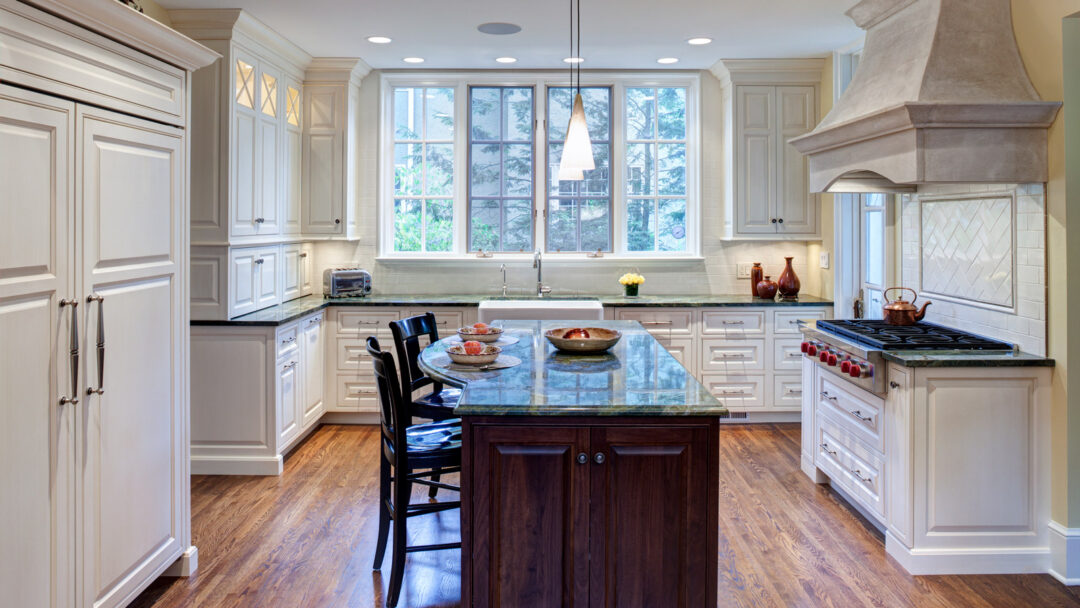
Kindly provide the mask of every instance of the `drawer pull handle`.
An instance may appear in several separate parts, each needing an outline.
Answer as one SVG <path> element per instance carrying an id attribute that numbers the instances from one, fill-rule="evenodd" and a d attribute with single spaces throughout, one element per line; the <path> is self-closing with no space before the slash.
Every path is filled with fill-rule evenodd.
<path id="1" fill-rule="evenodd" d="M 899 389 L 901 385 L 894 381 L 890 381 L 889 386 L 890 388 L 895 389 Z"/>
<path id="2" fill-rule="evenodd" d="M 836 457 L 837 453 L 838 452 L 829 450 L 829 445 L 826 443 L 822 443 L 819 447 L 821 448 L 823 452 L 831 456 Z"/>
<path id="3" fill-rule="evenodd" d="M 868 477 L 864 478 L 861 473 L 860 469 L 854 469 L 849 471 L 858 479 L 865 484 L 872 485 L 873 480 L 872 477 Z"/>
<path id="4" fill-rule="evenodd" d="M 790 320 L 788 321 L 789 325 L 798 325 L 799 321 L 797 320 Z"/>
<path id="5" fill-rule="evenodd" d="M 794 395 L 800 395 L 802 394 L 802 390 L 800 389 L 786 389 L 785 394 Z"/>
<path id="6" fill-rule="evenodd" d="M 639 321 L 643 325 L 655 326 L 660 325 L 672 325 L 673 321 L 668 320 L 666 321 Z"/>
<path id="7" fill-rule="evenodd" d="M 309 255 L 305 252 L 302 252 L 298 254 L 300 258 L 305 258 Z"/>
<path id="8" fill-rule="evenodd" d="M 376 389 L 354 389 L 351 393 L 355 395 L 372 394 L 376 393 Z"/>
<path id="9" fill-rule="evenodd" d="M 284 340 L 281 341 L 281 344 L 284 345 L 291 344 L 289 343 L 295 342 L 296 338 L 295 336 L 284 339 Z"/>
<path id="10" fill-rule="evenodd" d="M 605 455 L 601 452 L 597 452 L 594 456 L 594 461 L 598 464 L 602 464 L 604 463 L 606 459 Z"/>
<path id="11" fill-rule="evenodd" d="M 260 265 L 264 263 L 266 259 L 260 258 L 255 260 L 254 259 L 254 263 L 258 265 Z"/>
<path id="12" fill-rule="evenodd" d="M 820 394 L 823 399 L 830 400 L 835 402 L 839 402 L 838 401 L 837 397 L 831 395 L 826 391 L 822 391 Z"/>
<path id="13" fill-rule="evenodd" d="M 448 325 L 448 321 L 447 320 L 443 320 L 441 321 L 437 321 L 437 325 L 445 326 Z"/>
<path id="14" fill-rule="evenodd" d="M 721 355 L 721 358 L 726 359 L 746 359 L 749 357 L 744 353 L 725 353 Z"/>
<path id="15" fill-rule="evenodd" d="M 801 352 L 794 351 L 792 352 L 788 352 L 785 357 L 792 358 L 799 358 L 803 357 Z"/>
<path id="16" fill-rule="evenodd" d="M 725 321 L 721 321 L 723 325 L 744 325 L 745 321 L 740 320 L 734 321 Z"/>
<path id="17" fill-rule="evenodd" d="M 722 390 L 720 394 L 727 395 L 745 395 L 747 394 L 745 390 Z"/>
<path id="18" fill-rule="evenodd" d="M 866 422 L 870 421 L 874 418 L 872 416 L 868 416 L 864 417 L 861 412 L 861 410 L 853 410 L 849 412 L 861 421 Z"/>

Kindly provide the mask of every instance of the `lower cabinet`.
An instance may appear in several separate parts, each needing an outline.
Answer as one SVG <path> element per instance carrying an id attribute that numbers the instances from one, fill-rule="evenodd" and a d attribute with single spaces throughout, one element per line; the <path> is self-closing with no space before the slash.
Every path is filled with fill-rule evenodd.
<path id="1" fill-rule="evenodd" d="M 497 419 L 467 416 L 464 421 L 463 514 L 463 606 L 716 606 L 718 512 L 716 479 L 718 430 L 716 420 L 641 419 L 627 422 L 609 418 Z"/>
<path id="2" fill-rule="evenodd" d="M 238 474 L 277 475 L 282 471 L 283 454 L 316 427 L 325 409 L 323 311 L 277 327 L 225 326 L 192 326 L 192 421 L 191 446 L 193 474 Z"/>

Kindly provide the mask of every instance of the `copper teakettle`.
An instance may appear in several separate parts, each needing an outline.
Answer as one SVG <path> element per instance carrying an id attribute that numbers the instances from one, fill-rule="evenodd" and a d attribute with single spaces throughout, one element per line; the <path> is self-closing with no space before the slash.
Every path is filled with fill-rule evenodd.
<path id="1" fill-rule="evenodd" d="M 921 309 L 917 309 L 914 303 L 919 296 L 913 289 L 902 287 L 892 287 L 884 291 L 883 295 L 887 303 L 883 307 L 883 318 L 888 325 L 907 326 L 913 325 L 924 319 L 927 306 L 932 303 L 928 301 L 924 303 Z M 913 293 L 913 298 L 910 302 L 902 299 L 889 301 L 887 294 L 894 290 L 905 290 Z"/>

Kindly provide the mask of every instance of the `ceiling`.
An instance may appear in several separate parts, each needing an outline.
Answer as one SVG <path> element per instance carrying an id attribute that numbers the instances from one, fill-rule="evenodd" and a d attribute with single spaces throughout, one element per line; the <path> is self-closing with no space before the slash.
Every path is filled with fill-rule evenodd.
<path id="1" fill-rule="evenodd" d="M 494 62 L 495 57 L 512 56 L 519 60 L 512 68 L 537 69 L 562 69 L 569 52 L 569 0 L 301 0 L 157 0 L 164 8 L 243 8 L 313 56 L 360 57 L 376 69 L 411 68 L 507 68 Z M 708 68 L 721 58 L 768 58 L 821 56 L 856 39 L 862 32 L 843 13 L 857 0 L 585 0 L 581 5 L 583 69 L 607 69 Z M 523 28 L 518 34 L 498 36 L 479 33 L 476 26 L 489 21 L 513 22 Z M 714 42 L 703 46 L 688 46 L 686 39 L 709 36 Z M 367 42 L 367 36 L 392 37 L 393 43 L 380 45 Z M 679 63 L 662 67 L 655 62 L 660 57 L 678 57 Z M 406 56 L 424 57 L 425 63 L 412 66 L 401 61 Z"/>

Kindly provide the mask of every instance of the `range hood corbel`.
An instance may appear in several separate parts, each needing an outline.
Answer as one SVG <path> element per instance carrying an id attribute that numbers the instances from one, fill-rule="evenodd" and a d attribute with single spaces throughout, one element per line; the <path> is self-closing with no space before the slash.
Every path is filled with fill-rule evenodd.
<path id="1" fill-rule="evenodd" d="M 799 151 L 808 156 L 811 192 L 911 192 L 917 185 L 939 183 L 1026 183 L 1047 181 L 1047 132 L 1062 104 L 1042 101 L 1029 80 L 1014 38 L 1009 0 L 863 0 L 845 13 L 868 32 L 859 67 L 849 87 L 822 122 L 812 132 L 789 141 Z"/>

